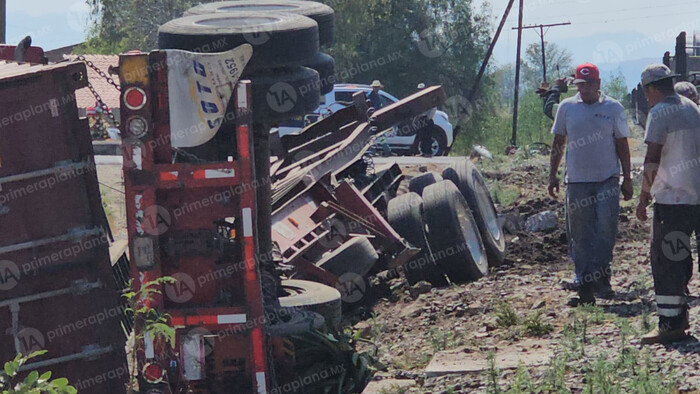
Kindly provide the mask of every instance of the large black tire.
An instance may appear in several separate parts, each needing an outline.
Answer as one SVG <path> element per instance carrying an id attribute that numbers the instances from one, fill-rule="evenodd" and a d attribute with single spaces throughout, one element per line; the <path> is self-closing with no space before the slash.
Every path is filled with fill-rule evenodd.
<path id="1" fill-rule="evenodd" d="M 311 60 L 317 55 L 319 50 L 317 25 L 313 20 L 302 15 L 251 11 L 247 12 L 187 16 L 169 21 L 159 28 L 158 46 L 162 49 L 178 49 L 199 52 L 219 52 L 232 49 L 247 43 L 253 45 L 253 53 L 247 67 L 249 69 L 278 67 L 302 64 Z"/>
<path id="2" fill-rule="evenodd" d="M 198 15 L 227 12 L 255 11 L 256 12 L 281 12 L 302 15 L 310 18 L 317 22 L 319 34 L 319 43 L 323 46 L 332 44 L 334 40 L 334 12 L 332 8 L 324 4 L 311 1 L 289 0 L 237 0 L 235 1 L 226 1 L 201 4 L 186 11 L 182 16 Z"/>
<path id="3" fill-rule="evenodd" d="M 347 273 L 353 273 L 362 276 L 366 275 L 371 269 L 377 261 L 379 257 L 377 252 L 369 241 L 367 237 L 360 236 L 353 237 L 337 248 L 323 257 L 314 264 L 322 268 L 339 277 Z"/>
<path id="4" fill-rule="evenodd" d="M 422 195 L 423 191 L 426 187 L 435 183 L 443 180 L 443 177 L 438 173 L 433 171 L 424 173 L 413 178 L 409 181 L 409 185 L 408 187 L 409 191 L 417 194 Z"/>
<path id="5" fill-rule="evenodd" d="M 451 181 L 441 181 L 425 188 L 423 193 L 424 207 L 424 219 L 428 226 L 428 241 L 436 263 L 444 270 L 453 282 L 460 282 L 478 279 L 488 273 L 488 262 L 477 224 L 473 218 L 467 202 L 458 189 Z"/>
<path id="6" fill-rule="evenodd" d="M 490 266 L 499 266 L 504 262 L 506 246 L 503 228 L 499 223 L 495 206 L 481 172 L 467 158 L 464 161 L 457 164 L 454 169 L 448 167 L 443 172 L 443 178 L 451 180 L 458 188 L 468 203 L 479 229 L 486 251 Z"/>
<path id="7" fill-rule="evenodd" d="M 315 70 L 319 73 L 320 83 L 319 91 L 321 95 L 325 95 L 333 90 L 335 78 L 335 63 L 333 57 L 320 52 L 314 60 L 304 65 L 307 67 Z"/>
<path id="8" fill-rule="evenodd" d="M 254 119 L 261 122 L 286 120 L 309 113 L 318 107 L 320 98 L 319 90 L 319 76 L 316 71 L 305 67 L 299 66 L 265 71 L 261 70 L 243 74 L 242 79 L 251 79 L 251 90 L 252 100 L 251 107 Z"/>
<path id="9" fill-rule="evenodd" d="M 283 292 L 288 295 L 279 298 L 280 305 L 284 313 L 292 314 L 296 311 L 301 310 L 308 310 L 319 314 L 324 317 L 327 324 L 331 327 L 338 327 L 342 317 L 342 304 L 340 292 L 334 288 L 320 283 L 303 280 L 289 279 L 291 280 L 282 280 L 281 285 Z"/>
<path id="10" fill-rule="evenodd" d="M 447 286 L 446 278 L 433 259 L 427 239 L 426 226 L 423 220 L 423 200 L 418 194 L 410 192 L 389 200 L 387 217 L 390 224 L 394 229 L 413 246 L 421 249 L 420 253 L 414 256 L 405 266 L 405 271 L 407 282 L 412 285 L 422 280 L 426 280 L 434 286 Z"/>
<path id="11" fill-rule="evenodd" d="M 430 140 L 428 146 L 424 146 L 419 143 L 419 150 L 421 154 L 435 156 L 444 156 L 447 151 L 447 138 L 443 129 L 437 126 L 433 126 L 431 130 Z"/>

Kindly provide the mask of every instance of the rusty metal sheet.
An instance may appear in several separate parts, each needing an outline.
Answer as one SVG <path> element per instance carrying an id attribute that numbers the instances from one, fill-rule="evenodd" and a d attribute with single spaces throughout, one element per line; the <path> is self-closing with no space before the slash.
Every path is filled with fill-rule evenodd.
<path id="1" fill-rule="evenodd" d="M 0 60 L 0 84 L 6 84 L 12 81 L 32 78 L 35 74 L 44 73 L 51 73 L 55 71 L 71 74 L 71 78 L 77 78 L 77 81 L 82 81 L 83 86 L 87 86 L 86 71 L 84 63 L 80 62 L 72 62 L 58 63 L 49 65 Z"/>
<path id="2" fill-rule="evenodd" d="M 400 122 L 413 118 L 422 113 L 438 106 L 446 101 L 446 94 L 442 86 L 432 86 L 411 95 L 377 111 L 372 116 L 373 120 L 372 125 L 377 127 L 381 130 L 387 129 Z"/>
<path id="3" fill-rule="evenodd" d="M 113 276 L 109 248 L 110 235 L 102 204 L 93 159 L 88 123 L 78 118 L 74 91 L 85 85 L 85 66 L 81 63 L 65 63 L 49 66 L 0 62 L 0 360 L 12 359 L 17 352 L 26 354 L 35 350 L 46 350 L 47 354 L 32 360 L 28 369 L 51 370 L 56 377 L 65 377 L 82 393 L 122 393 L 128 374 L 125 352 L 125 338 L 121 323 L 123 309 L 118 288 Z"/>
<path id="4" fill-rule="evenodd" d="M 45 64 L 47 60 L 41 47 L 31 46 L 26 49 L 25 55 L 24 53 L 25 61 L 33 63 L 41 63 Z M 15 53 L 16 45 L 0 45 L 0 60 L 4 60 L 15 61 Z"/>

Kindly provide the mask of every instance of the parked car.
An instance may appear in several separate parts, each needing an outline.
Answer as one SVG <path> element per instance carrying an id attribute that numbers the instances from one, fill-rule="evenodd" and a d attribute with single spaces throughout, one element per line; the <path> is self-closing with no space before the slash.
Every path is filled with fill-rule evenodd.
<path id="1" fill-rule="evenodd" d="M 456 132 L 449 120 L 448 114 L 433 108 L 415 119 L 393 127 L 391 132 L 387 134 L 386 142 L 389 146 L 392 152 L 403 154 L 410 154 L 423 153 L 435 156 L 447 155 L 453 143 Z M 359 91 L 369 94 L 372 89 L 370 85 L 360 84 L 335 84 L 333 90 L 321 97 L 321 105 L 311 114 L 306 115 L 303 119 L 296 119 L 283 122 L 278 125 L 278 132 L 280 136 L 296 133 L 306 126 L 330 115 L 352 104 L 352 95 Z M 416 135 L 417 130 L 428 120 L 432 120 L 431 142 L 425 152 L 420 152 Z M 396 97 L 380 89 L 380 96 L 383 108 L 400 100 Z"/>

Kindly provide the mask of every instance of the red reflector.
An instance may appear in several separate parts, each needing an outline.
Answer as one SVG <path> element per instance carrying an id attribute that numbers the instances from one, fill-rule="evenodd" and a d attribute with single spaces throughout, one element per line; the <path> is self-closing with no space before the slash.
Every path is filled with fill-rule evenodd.
<path id="1" fill-rule="evenodd" d="M 162 381 L 164 374 L 164 370 L 160 365 L 153 363 L 149 363 L 144 366 L 143 371 L 144 378 L 147 382 L 152 383 L 158 383 Z"/>
<path id="2" fill-rule="evenodd" d="M 144 107 L 146 103 L 146 97 L 145 93 L 142 89 L 135 87 L 131 87 L 126 90 L 124 94 L 124 100 L 125 104 L 128 108 L 132 110 L 136 110 L 140 109 Z"/>
<path id="3" fill-rule="evenodd" d="M 193 174 L 193 178 L 196 179 L 206 179 L 206 170 L 195 170 Z"/>
<path id="4" fill-rule="evenodd" d="M 198 316 L 187 316 L 186 321 L 187 325 L 192 325 L 205 324 L 214 325 L 218 324 L 218 322 L 217 315 L 202 315 Z"/>
<path id="5" fill-rule="evenodd" d="M 171 324 L 175 326 L 184 326 L 185 324 L 185 318 L 183 317 L 171 317 Z"/>
<path id="6" fill-rule="evenodd" d="M 161 172 L 161 180 L 164 181 L 176 181 L 178 178 L 178 173 L 176 172 Z"/>

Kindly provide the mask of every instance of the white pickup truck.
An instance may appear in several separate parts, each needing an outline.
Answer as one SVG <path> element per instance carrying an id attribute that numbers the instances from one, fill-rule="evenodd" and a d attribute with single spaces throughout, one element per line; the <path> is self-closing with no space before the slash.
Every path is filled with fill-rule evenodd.
<path id="1" fill-rule="evenodd" d="M 436 156 L 447 155 L 454 141 L 455 131 L 446 113 L 434 108 L 413 121 L 414 126 L 427 119 L 432 119 L 432 128 L 429 145 L 420 152 L 416 135 L 417 128 L 408 123 L 393 127 L 392 131 L 387 135 L 386 142 L 394 153 L 412 154 L 421 153 Z M 279 124 L 278 131 L 280 136 L 296 133 L 306 126 L 328 116 L 337 111 L 352 104 L 352 95 L 359 91 L 369 94 L 372 89 L 369 85 L 361 84 L 335 84 L 333 90 L 321 97 L 321 105 L 311 114 L 306 115 L 303 120 L 293 120 Z M 380 89 L 380 96 L 383 108 L 400 100 Z"/>

